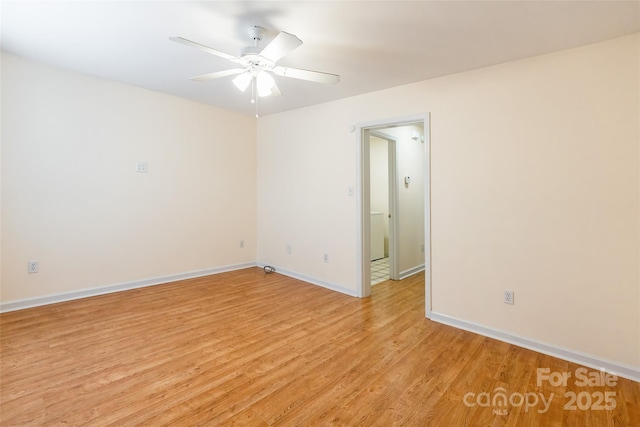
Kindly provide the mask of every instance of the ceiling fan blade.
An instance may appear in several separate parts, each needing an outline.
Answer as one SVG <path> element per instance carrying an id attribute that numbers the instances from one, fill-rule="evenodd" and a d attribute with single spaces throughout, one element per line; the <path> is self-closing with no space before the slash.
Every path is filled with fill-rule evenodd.
<path id="1" fill-rule="evenodd" d="M 303 42 L 294 35 L 284 32 L 280 32 L 260 53 L 261 56 L 275 62 L 283 57 L 301 45 Z"/>
<path id="2" fill-rule="evenodd" d="M 238 59 L 236 57 L 209 47 L 187 39 L 180 37 L 170 37 L 170 40 L 188 46 L 193 47 L 213 55 L 221 57 L 225 59 L 232 60 Z"/>
<path id="3" fill-rule="evenodd" d="M 327 84 L 337 84 L 340 80 L 340 76 L 333 74 L 315 71 L 306 70 L 288 67 L 276 66 L 272 70 L 276 75 L 309 81 Z"/>
<path id="4" fill-rule="evenodd" d="M 203 81 L 210 80 L 218 78 L 223 77 L 239 74 L 247 70 L 240 68 L 235 68 L 233 69 L 225 70 L 192 77 L 191 80 L 196 81 Z"/>

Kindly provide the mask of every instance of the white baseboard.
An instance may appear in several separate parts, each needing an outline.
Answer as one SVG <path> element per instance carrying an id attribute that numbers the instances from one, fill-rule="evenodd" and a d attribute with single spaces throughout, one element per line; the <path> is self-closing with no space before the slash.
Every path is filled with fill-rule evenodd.
<path id="1" fill-rule="evenodd" d="M 314 278 L 274 266 L 276 272 L 284 275 L 290 277 L 312 284 L 319 286 L 354 297 L 358 297 L 357 291 L 350 289 Z M 261 263 L 256 264 L 262 268 L 267 264 Z"/>
<path id="2" fill-rule="evenodd" d="M 0 303 L 0 313 L 8 312 L 23 309 L 89 297 L 150 286 L 215 274 L 257 266 L 255 262 L 249 262 L 240 264 L 217 267 L 170 275 L 151 278 L 116 284 L 81 290 L 23 299 Z"/>
<path id="3" fill-rule="evenodd" d="M 399 279 L 401 280 L 418 273 L 425 270 L 425 265 L 423 264 L 418 266 L 417 266 L 399 273 Z"/>
<path id="4" fill-rule="evenodd" d="M 431 312 L 431 320 L 444 324 L 492 338 L 534 351 L 552 356 L 598 370 L 605 371 L 640 383 L 640 367 L 635 367 L 604 359 L 591 355 L 549 344 L 539 342 L 534 340 L 462 320 L 447 315 Z"/>

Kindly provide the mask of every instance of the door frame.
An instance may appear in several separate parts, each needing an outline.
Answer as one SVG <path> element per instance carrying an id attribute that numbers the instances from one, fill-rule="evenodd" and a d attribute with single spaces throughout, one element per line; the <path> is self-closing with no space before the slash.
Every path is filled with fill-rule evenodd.
<path id="1" fill-rule="evenodd" d="M 425 169 L 424 196 L 424 215 L 425 233 L 424 237 L 425 247 L 424 255 L 425 273 L 425 317 L 430 318 L 432 309 L 431 286 L 432 269 L 431 264 L 431 226 L 430 203 L 430 113 L 421 114 L 359 123 L 355 126 L 357 154 L 356 194 L 357 216 L 357 290 L 359 298 L 371 296 L 370 256 L 370 185 L 369 152 L 368 136 L 377 129 L 406 125 L 422 121 L 424 130 L 424 165 Z"/>

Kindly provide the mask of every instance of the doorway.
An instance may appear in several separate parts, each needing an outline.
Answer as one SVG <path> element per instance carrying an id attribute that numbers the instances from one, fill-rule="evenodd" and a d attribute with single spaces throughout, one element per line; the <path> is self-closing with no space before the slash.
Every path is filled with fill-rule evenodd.
<path id="1" fill-rule="evenodd" d="M 377 196 L 371 194 L 372 184 L 371 166 L 372 140 L 384 140 L 388 145 L 389 159 L 388 163 L 389 191 L 388 213 L 385 213 L 388 221 L 388 234 L 385 238 L 385 250 L 388 250 L 390 268 L 389 277 L 398 280 L 425 269 L 425 308 L 427 317 L 430 317 L 431 305 L 430 284 L 431 280 L 430 203 L 430 163 L 429 114 L 359 124 L 357 128 L 358 132 L 358 179 L 357 183 L 358 195 L 358 234 L 359 248 L 358 255 L 360 267 L 358 273 L 359 296 L 366 297 L 371 294 L 372 268 L 372 224 L 376 219 L 373 213 L 381 211 L 375 209 Z M 419 170 L 407 173 L 397 149 L 398 145 L 407 140 L 408 131 L 414 144 L 412 157 L 420 160 Z M 408 212 L 406 205 L 410 193 L 420 195 L 419 219 L 414 211 L 413 218 L 407 216 L 403 217 L 403 211 Z"/>

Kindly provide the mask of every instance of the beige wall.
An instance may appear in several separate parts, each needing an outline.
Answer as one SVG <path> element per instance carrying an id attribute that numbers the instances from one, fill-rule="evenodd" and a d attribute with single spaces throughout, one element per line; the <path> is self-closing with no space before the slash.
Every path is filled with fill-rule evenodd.
<path id="1" fill-rule="evenodd" d="M 6 54 L 2 54 L 2 268 L 1 297 L 4 302 L 255 261 L 256 176 L 255 119 L 177 98 L 37 64 Z M 40 273 L 27 275 L 27 260 L 39 260 Z M 148 174 L 135 173 L 137 161 L 148 161 Z M 245 249 L 238 248 L 240 239 L 245 239 Z"/>
<path id="2" fill-rule="evenodd" d="M 258 260 L 346 288 L 356 290 L 356 200 L 347 195 L 346 186 L 356 184 L 356 134 L 348 132 L 351 124 L 431 112 L 432 309 L 436 312 L 530 339 L 640 368 L 639 181 L 639 34 L 620 39 L 468 72 L 261 118 L 258 124 Z M 503 289 L 514 289 L 516 305 L 510 306 L 501 302 Z M 332 262 L 322 263 L 321 251 L 329 250 Z M 293 244 L 294 253 L 286 255 L 285 244 Z"/>
<path id="3" fill-rule="evenodd" d="M 263 117 L 258 120 L 258 234 L 258 262 L 274 266 L 343 288 L 356 295 L 356 197 L 348 195 L 348 186 L 355 186 L 356 179 L 355 136 L 347 130 L 352 123 L 345 118 L 352 115 L 343 105 L 344 101 Z M 329 253 L 330 263 L 323 263 L 322 253 Z M 332 105 L 338 107 L 344 116 L 331 110 Z M 287 254 L 286 245 L 291 245 L 293 253 Z"/>

